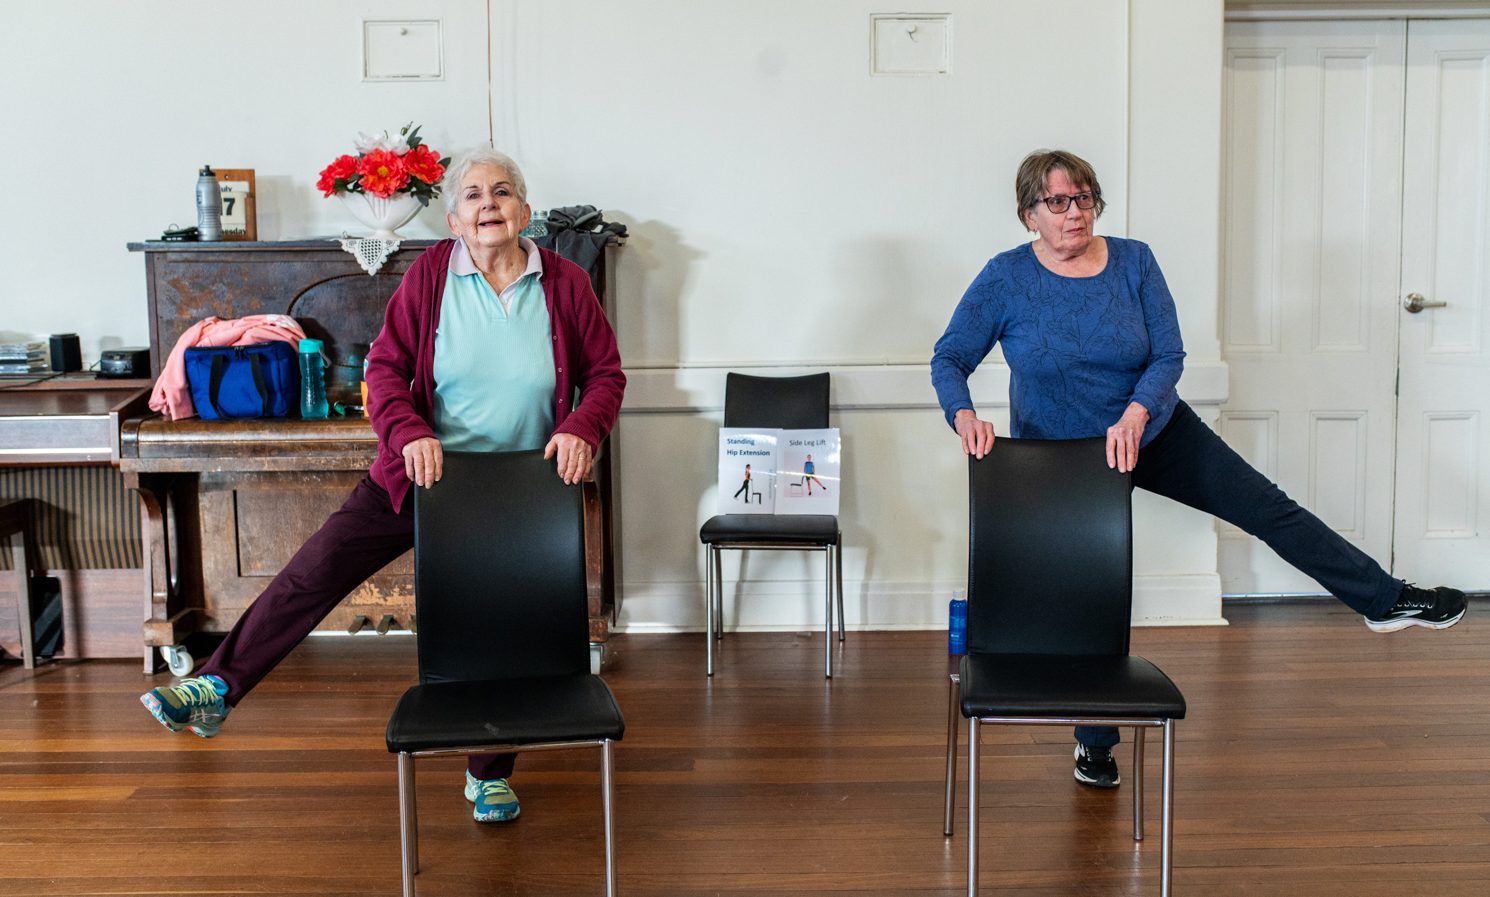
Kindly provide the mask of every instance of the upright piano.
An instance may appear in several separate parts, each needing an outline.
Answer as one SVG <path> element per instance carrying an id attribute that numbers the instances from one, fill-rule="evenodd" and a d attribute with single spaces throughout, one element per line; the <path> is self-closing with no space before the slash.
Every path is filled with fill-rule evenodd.
<path id="1" fill-rule="evenodd" d="M 195 633 L 225 632 L 304 542 L 343 501 L 370 466 L 377 443 L 369 422 L 359 415 L 316 421 L 293 419 L 210 421 L 194 418 L 172 421 L 150 412 L 122 421 L 119 468 L 139 495 L 145 574 L 143 656 L 146 674 L 158 669 L 157 653 L 177 672 L 191 667 L 186 638 Z M 329 360 L 328 399 L 360 405 L 360 366 L 348 360 L 363 355 L 381 328 L 384 306 L 410 265 L 433 241 L 407 240 L 373 276 L 332 239 L 282 242 L 191 243 L 147 242 L 128 246 L 145 254 L 152 370 L 157 374 L 182 332 L 209 314 L 225 319 L 274 312 L 294 316 L 309 337 L 323 340 Z M 613 440 L 598 456 L 594 481 L 584 484 L 591 640 L 599 657 L 617 612 L 612 531 Z M 404 555 L 360 586 L 321 624 L 321 629 L 344 631 L 414 629 L 412 555 Z M 601 299 L 612 319 L 606 277 L 602 270 Z"/>

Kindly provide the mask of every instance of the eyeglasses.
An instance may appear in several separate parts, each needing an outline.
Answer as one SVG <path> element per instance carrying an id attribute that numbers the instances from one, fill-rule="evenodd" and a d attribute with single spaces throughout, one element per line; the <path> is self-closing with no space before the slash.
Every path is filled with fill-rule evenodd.
<path id="1" fill-rule="evenodd" d="M 1073 201 L 1079 210 L 1090 210 L 1094 208 L 1099 194 L 1088 192 L 1083 192 L 1071 196 L 1063 195 L 1056 195 L 1043 198 L 1036 201 L 1043 202 L 1052 213 L 1057 214 L 1065 213 Z"/>

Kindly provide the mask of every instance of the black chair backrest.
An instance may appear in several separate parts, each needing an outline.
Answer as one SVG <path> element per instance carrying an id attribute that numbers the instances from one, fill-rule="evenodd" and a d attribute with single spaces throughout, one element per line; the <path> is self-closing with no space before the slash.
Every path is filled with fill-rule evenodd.
<path id="1" fill-rule="evenodd" d="M 1041 653 L 1075 655 L 1119 655 L 1128 654 L 1132 591 L 1132 533 L 1129 477 L 1106 467 L 1104 438 L 1063 441 L 1022 440 L 1000 437 L 982 461 L 969 457 L 970 491 L 968 650 L 972 653 Z"/>
<path id="2" fill-rule="evenodd" d="M 750 427 L 796 429 L 823 429 L 829 427 L 829 402 L 830 374 L 826 372 L 794 377 L 762 377 L 731 372 L 727 374 L 724 419 L 724 427 Z"/>
<path id="3" fill-rule="evenodd" d="M 421 683 L 589 673 L 588 624 L 581 489 L 564 485 L 541 451 L 505 453 L 445 452 L 443 478 L 430 489 L 416 488 L 415 601 L 418 626 L 418 660 Z"/>

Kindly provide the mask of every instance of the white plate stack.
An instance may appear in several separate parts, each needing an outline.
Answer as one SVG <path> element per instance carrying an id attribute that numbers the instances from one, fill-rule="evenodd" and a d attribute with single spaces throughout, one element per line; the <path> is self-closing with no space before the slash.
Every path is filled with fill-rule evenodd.
<path id="1" fill-rule="evenodd" d="M 0 375 L 32 375 L 47 371 L 46 348 L 42 342 L 31 342 L 29 343 L 0 343 Z"/>

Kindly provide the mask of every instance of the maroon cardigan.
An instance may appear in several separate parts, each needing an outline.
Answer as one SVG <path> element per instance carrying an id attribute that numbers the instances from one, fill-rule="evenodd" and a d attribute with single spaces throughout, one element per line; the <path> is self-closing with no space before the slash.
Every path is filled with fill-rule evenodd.
<path id="1" fill-rule="evenodd" d="M 384 325 L 367 356 L 368 413 L 378 440 L 378 453 L 370 471 L 371 479 L 389 492 L 395 512 L 400 510 L 411 486 L 401 451 L 411 441 L 436 435 L 432 429 L 435 336 L 454 240 L 444 240 L 426 250 L 410 268 L 386 306 Z M 595 450 L 614 426 L 621 405 L 625 379 L 614 334 L 584 270 L 550 250 L 540 249 L 543 267 L 542 284 L 551 323 L 556 382 L 554 412 L 556 432 L 579 436 Z"/>

